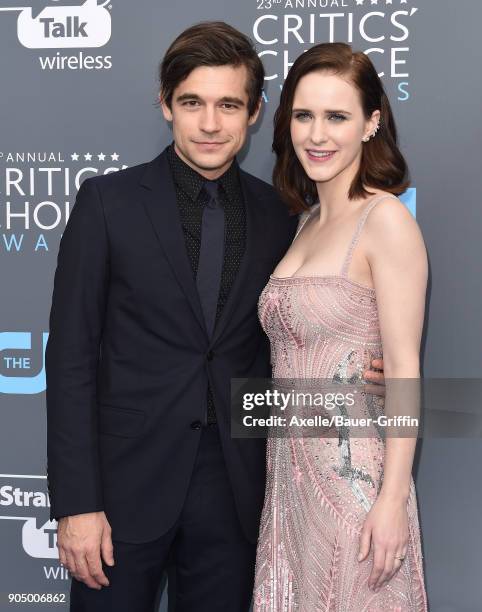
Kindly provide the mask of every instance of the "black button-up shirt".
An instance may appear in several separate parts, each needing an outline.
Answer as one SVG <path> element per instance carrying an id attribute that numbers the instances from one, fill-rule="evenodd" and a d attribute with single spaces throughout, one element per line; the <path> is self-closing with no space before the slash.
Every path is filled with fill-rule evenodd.
<path id="1" fill-rule="evenodd" d="M 219 198 L 225 213 L 224 257 L 216 315 L 217 323 L 228 298 L 232 286 L 236 277 L 245 250 L 246 236 L 246 212 L 237 164 L 235 160 L 228 169 L 217 181 L 219 185 Z M 191 263 L 194 278 L 196 278 L 201 244 L 201 228 L 203 208 L 207 200 L 205 192 L 202 188 L 207 179 L 194 170 L 177 155 L 173 143 L 168 150 L 168 157 L 175 186 L 177 202 L 188 256 Z M 216 423 L 216 419 L 212 392 L 208 387 L 208 400 L 207 423 Z"/>

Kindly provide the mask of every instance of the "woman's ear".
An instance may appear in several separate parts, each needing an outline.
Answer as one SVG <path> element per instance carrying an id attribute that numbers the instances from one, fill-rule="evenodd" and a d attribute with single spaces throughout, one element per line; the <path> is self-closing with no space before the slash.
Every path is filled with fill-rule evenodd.
<path id="1" fill-rule="evenodd" d="M 363 142 L 367 142 L 371 138 L 375 136 L 380 126 L 380 120 L 381 114 L 380 110 L 375 110 L 365 124 L 365 131 L 363 139 L 362 138 Z"/>

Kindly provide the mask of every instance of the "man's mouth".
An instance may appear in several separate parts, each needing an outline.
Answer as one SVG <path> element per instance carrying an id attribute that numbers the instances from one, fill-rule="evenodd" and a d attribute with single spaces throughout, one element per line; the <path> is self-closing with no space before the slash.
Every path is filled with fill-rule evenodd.
<path id="1" fill-rule="evenodd" d="M 212 147 L 221 146 L 226 143 L 222 142 L 212 141 L 194 141 L 197 145 L 205 147 Z"/>

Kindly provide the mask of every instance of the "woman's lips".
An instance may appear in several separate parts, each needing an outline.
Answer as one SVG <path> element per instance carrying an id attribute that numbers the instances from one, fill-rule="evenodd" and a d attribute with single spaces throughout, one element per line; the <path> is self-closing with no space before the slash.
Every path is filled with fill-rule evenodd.
<path id="1" fill-rule="evenodd" d="M 310 160 L 318 163 L 325 163 L 329 161 L 333 158 L 337 151 L 325 151 L 307 150 L 307 155 Z"/>

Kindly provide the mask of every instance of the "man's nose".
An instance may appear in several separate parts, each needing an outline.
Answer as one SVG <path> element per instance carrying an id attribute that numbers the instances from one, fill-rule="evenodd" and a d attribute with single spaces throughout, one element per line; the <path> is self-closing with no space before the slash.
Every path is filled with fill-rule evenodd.
<path id="1" fill-rule="evenodd" d="M 203 111 L 201 116 L 200 127 L 202 131 L 211 133 L 219 131 L 220 125 L 217 109 L 213 108 L 206 107 Z"/>

